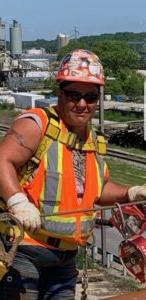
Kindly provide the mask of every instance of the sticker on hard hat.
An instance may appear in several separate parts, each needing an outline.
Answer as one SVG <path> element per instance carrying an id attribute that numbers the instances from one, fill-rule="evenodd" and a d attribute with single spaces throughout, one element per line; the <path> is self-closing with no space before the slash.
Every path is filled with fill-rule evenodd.
<path id="1" fill-rule="evenodd" d="M 104 79 L 103 68 L 101 63 L 98 57 L 93 52 L 81 49 L 79 49 L 73 51 L 65 56 L 62 61 L 59 69 L 57 74 L 56 75 L 56 80 L 59 81 L 77 81 L 102 85 L 104 85 Z M 68 69 L 68 74 L 67 72 Z"/>

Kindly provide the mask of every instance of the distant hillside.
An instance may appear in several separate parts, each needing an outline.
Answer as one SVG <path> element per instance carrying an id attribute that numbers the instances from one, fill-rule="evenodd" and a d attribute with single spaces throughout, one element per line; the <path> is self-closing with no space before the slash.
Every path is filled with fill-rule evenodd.
<path id="1" fill-rule="evenodd" d="M 89 46 L 89 48 L 93 46 L 98 40 L 117 40 L 124 41 L 128 42 L 129 46 L 133 48 L 135 50 L 139 52 L 146 52 L 146 32 L 137 33 L 129 32 L 118 32 L 114 34 L 108 33 L 103 34 L 94 36 L 83 36 L 78 39 L 79 42 L 87 44 L 86 45 L 88 49 Z M 48 52 L 53 53 L 57 52 L 57 39 L 53 40 L 50 40 L 38 39 L 34 41 L 23 41 L 23 49 L 29 49 L 34 47 L 38 49 L 40 48 L 44 48 Z M 9 42 L 7 42 L 7 49 L 9 49 Z"/>
<path id="2" fill-rule="evenodd" d="M 108 33 L 103 34 L 95 36 L 85 36 L 80 38 L 82 39 L 86 38 L 84 39 L 91 37 L 89 38 L 96 39 L 112 39 L 112 40 L 114 39 L 124 41 L 135 41 L 146 42 L 146 32 L 137 33 L 129 32 L 118 32 L 114 34 Z"/>
<path id="3" fill-rule="evenodd" d="M 23 41 L 23 49 L 37 48 L 35 49 L 43 48 L 47 51 L 46 52 L 54 53 L 57 52 L 57 40 L 53 40 L 49 41 L 42 39 L 38 39 L 34 41 Z"/>

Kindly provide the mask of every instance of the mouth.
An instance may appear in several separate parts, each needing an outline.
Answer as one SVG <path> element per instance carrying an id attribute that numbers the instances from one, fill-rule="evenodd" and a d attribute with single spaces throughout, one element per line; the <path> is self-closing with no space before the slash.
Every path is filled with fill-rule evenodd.
<path id="1" fill-rule="evenodd" d="M 89 114 L 87 112 L 83 111 L 73 111 L 73 113 L 77 116 L 87 116 Z"/>

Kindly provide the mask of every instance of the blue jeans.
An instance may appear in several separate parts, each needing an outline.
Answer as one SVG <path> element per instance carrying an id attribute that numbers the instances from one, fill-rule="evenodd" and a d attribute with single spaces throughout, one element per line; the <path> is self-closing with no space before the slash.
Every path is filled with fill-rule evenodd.
<path id="1" fill-rule="evenodd" d="M 16 254 L 13 264 L 10 268 L 7 274 L 5 275 L 0 283 L 0 300 L 64 300 L 75 300 L 75 290 L 76 280 L 78 272 L 76 270 L 75 265 L 75 261 L 76 251 L 69 251 L 52 250 L 41 247 L 27 246 L 20 246 Z"/>

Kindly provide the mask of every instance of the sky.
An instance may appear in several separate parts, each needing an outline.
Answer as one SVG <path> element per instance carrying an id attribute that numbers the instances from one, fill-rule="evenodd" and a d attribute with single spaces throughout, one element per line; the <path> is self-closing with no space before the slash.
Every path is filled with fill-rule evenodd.
<path id="1" fill-rule="evenodd" d="M 75 26 L 80 36 L 89 35 L 98 35 L 104 33 L 111 33 L 128 31 L 129 32 L 146 32 L 146 0 L 72 0 L 0 0 L 0 16 L 6 24 L 6 37 L 9 41 L 9 28 L 13 21 L 13 19 L 17 20 L 22 26 L 22 37 L 23 41 L 41 39 L 52 40 L 56 39 L 57 34 L 64 33 L 72 37 L 74 36 L 74 32 Z"/>

